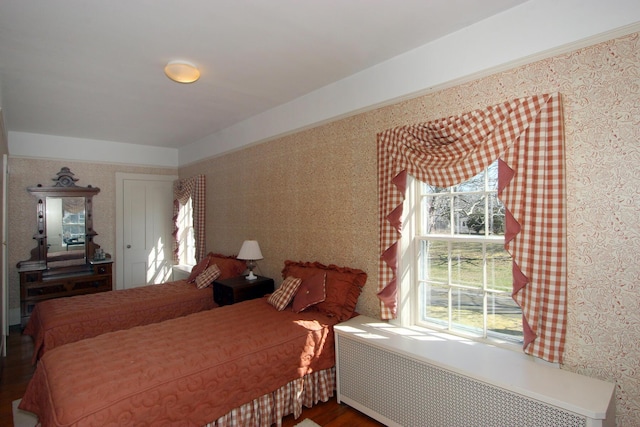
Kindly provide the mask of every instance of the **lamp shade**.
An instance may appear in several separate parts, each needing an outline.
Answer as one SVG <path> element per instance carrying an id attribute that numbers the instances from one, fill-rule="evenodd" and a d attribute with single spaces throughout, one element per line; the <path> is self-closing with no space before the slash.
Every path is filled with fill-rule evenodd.
<path id="1" fill-rule="evenodd" d="M 257 260 L 264 259 L 260 249 L 258 242 L 255 240 L 245 240 L 243 243 L 237 258 L 243 260 Z"/>

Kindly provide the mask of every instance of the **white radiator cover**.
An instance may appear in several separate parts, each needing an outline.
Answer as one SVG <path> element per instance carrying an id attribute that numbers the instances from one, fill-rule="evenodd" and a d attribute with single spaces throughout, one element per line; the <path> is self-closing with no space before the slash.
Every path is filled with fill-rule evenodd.
<path id="1" fill-rule="evenodd" d="M 337 397 L 339 402 L 345 403 L 389 426 L 454 426 L 572 426 L 580 427 L 615 426 L 614 385 L 609 383 L 540 364 L 512 351 L 456 339 L 451 340 L 441 334 L 408 330 L 362 316 L 359 316 L 335 327 L 337 364 Z"/>

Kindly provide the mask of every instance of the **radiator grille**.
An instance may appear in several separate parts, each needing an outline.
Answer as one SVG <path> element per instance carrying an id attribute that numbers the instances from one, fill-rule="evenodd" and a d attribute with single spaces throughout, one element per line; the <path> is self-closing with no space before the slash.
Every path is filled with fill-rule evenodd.
<path id="1" fill-rule="evenodd" d="M 341 397 L 348 398 L 403 426 L 452 426 L 456 427 L 467 426 L 556 426 L 587 427 L 587 418 L 476 380 L 387 351 L 341 336 L 339 340 L 339 355 L 338 377 Z"/>

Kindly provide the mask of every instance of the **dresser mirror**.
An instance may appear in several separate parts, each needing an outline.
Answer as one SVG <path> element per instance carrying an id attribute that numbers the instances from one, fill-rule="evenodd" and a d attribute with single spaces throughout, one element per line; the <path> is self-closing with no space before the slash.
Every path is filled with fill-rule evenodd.
<path id="1" fill-rule="evenodd" d="M 92 241 L 97 234 L 93 228 L 92 205 L 92 199 L 101 189 L 92 186 L 82 187 L 76 185 L 77 180 L 68 167 L 63 167 L 53 180 L 54 184 L 50 186 L 37 185 L 26 190 L 36 197 L 36 229 L 33 238 L 36 242 L 36 246 L 31 252 L 31 258 L 18 264 L 20 269 L 46 269 L 85 266 L 93 259 L 99 246 Z"/>
<path id="2" fill-rule="evenodd" d="M 46 197 L 47 259 L 49 263 L 59 260 L 79 260 L 84 264 L 86 255 L 85 239 L 86 231 L 85 227 L 86 209 L 86 197 Z"/>

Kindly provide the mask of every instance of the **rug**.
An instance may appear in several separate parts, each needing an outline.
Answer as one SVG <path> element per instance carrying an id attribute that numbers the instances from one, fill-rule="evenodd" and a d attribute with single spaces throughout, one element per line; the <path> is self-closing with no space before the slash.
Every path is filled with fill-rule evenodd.
<path id="1" fill-rule="evenodd" d="M 13 421 L 14 427 L 32 427 L 36 426 L 37 422 L 37 418 L 34 414 L 30 412 L 24 411 L 18 408 L 21 398 L 12 402 L 12 407 Z"/>
<path id="2" fill-rule="evenodd" d="M 306 419 L 301 422 L 295 425 L 294 427 L 321 427 L 310 419 Z"/>

